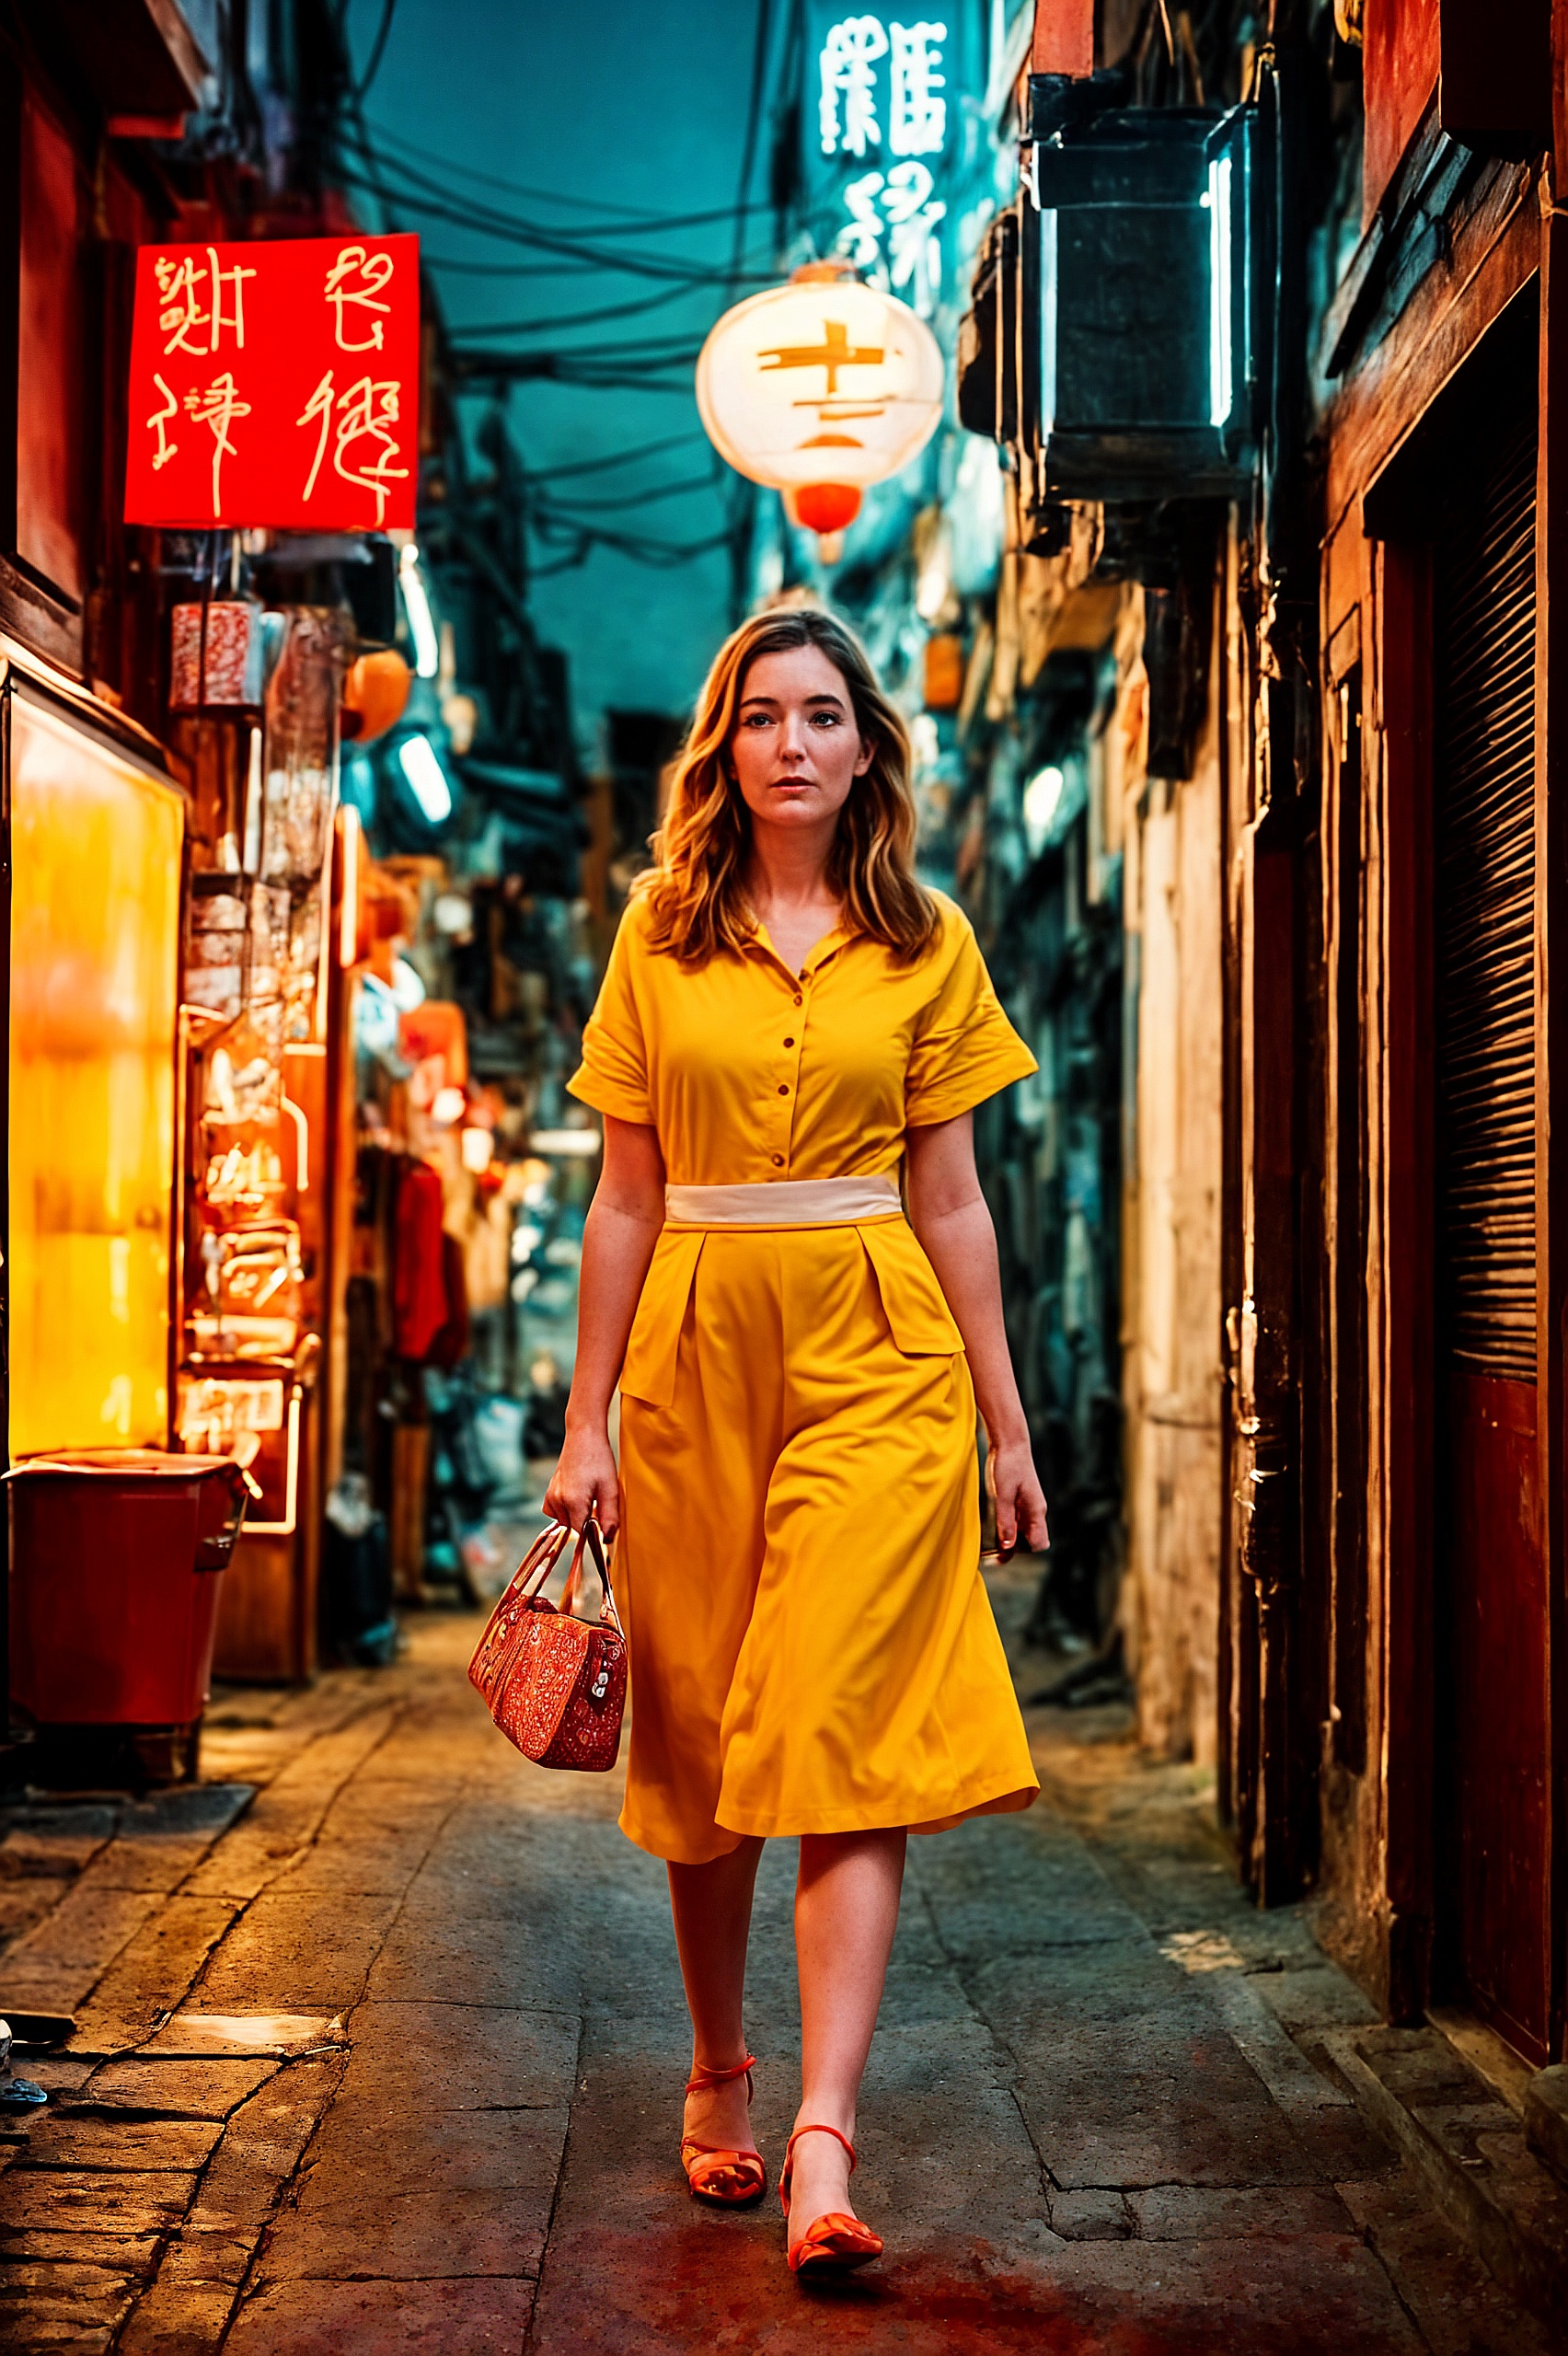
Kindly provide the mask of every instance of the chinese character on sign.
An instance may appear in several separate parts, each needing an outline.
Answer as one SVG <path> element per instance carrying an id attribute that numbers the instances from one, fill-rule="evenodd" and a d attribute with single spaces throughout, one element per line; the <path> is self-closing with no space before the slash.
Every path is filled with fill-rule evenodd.
<path id="1" fill-rule="evenodd" d="M 225 271 L 221 268 L 217 248 L 208 246 L 204 264 L 190 254 L 179 259 L 159 255 L 154 264 L 161 306 L 158 318 L 159 330 L 168 338 L 163 348 L 166 358 L 178 350 L 198 357 L 210 356 L 220 349 L 224 328 L 232 329 L 237 349 L 245 348 L 243 281 L 257 277 L 257 270 L 237 264 Z M 223 292 L 225 283 L 232 288 L 233 310 L 225 316 Z M 211 302 L 210 311 L 201 308 L 203 294 Z M 204 330 L 208 341 L 191 341 Z"/>
<path id="2" fill-rule="evenodd" d="M 340 350 L 354 352 L 384 349 L 384 317 L 392 309 L 389 303 L 380 298 L 392 280 L 394 266 L 391 256 L 384 251 L 368 254 L 363 244 L 343 247 L 326 276 L 326 297 L 336 312 L 335 340 Z M 345 310 L 383 316 L 363 318 L 355 316 L 351 323 L 370 330 L 357 340 L 345 332 Z"/>
<path id="3" fill-rule="evenodd" d="M 822 152 L 827 156 L 841 151 L 863 158 L 869 145 L 881 145 L 882 134 L 875 112 L 875 62 L 889 51 L 889 33 L 874 16 L 844 18 L 830 29 L 820 59 L 819 120 Z"/>
<path id="4" fill-rule="evenodd" d="M 164 406 L 148 417 L 146 423 L 157 435 L 157 446 L 151 461 L 153 472 L 159 472 L 178 453 L 179 445 L 168 441 L 165 429 L 168 420 L 178 416 L 179 408 L 178 399 L 162 376 L 155 372 L 153 381 L 164 399 Z"/>
<path id="5" fill-rule="evenodd" d="M 891 28 L 891 94 L 887 144 L 894 154 L 909 156 L 940 153 L 946 135 L 946 99 L 938 94 L 945 89 L 945 78 L 940 71 L 941 49 L 947 39 L 946 24 L 920 21 L 911 26 L 894 24 Z"/>
<path id="6" fill-rule="evenodd" d="M 345 480 L 370 491 L 376 500 L 376 525 L 383 524 L 391 483 L 408 479 L 409 468 L 396 466 L 401 445 L 392 428 L 398 424 L 400 385 L 398 381 L 375 382 L 364 376 L 338 395 L 334 391 L 333 371 L 328 370 L 296 422 L 302 427 L 318 417 L 321 428 L 303 496 L 307 502 L 315 493 L 336 405 L 337 415 L 333 468 Z M 368 441 L 374 448 L 354 460 L 355 445 Z"/>
<path id="7" fill-rule="evenodd" d="M 882 202 L 889 224 L 889 276 L 894 292 L 909 289 L 909 298 L 918 317 L 930 318 L 940 294 L 942 271 L 940 225 L 948 212 L 945 203 L 932 200 L 933 179 L 925 166 L 912 159 L 894 167 L 889 173 Z"/>
<path id="8" fill-rule="evenodd" d="M 820 55 L 819 131 L 822 155 L 847 154 L 862 159 L 870 148 L 883 144 L 878 113 L 877 64 L 885 55 L 889 60 L 887 144 L 894 154 L 908 157 L 940 153 L 945 144 L 947 123 L 946 78 L 941 69 L 948 26 L 936 21 L 883 24 L 877 17 L 867 15 L 844 18 L 829 28 Z"/>
<path id="9" fill-rule="evenodd" d="M 851 219 L 838 234 L 837 248 L 877 282 L 906 294 L 918 317 L 930 318 L 939 297 L 943 275 L 940 227 L 947 214 L 946 204 L 933 199 L 934 181 L 928 167 L 910 158 L 883 174 L 870 172 L 847 185 L 843 197 Z"/>
<path id="10" fill-rule="evenodd" d="M 843 197 L 851 219 L 838 234 L 837 249 L 847 256 L 859 270 L 873 272 L 882 260 L 882 243 L 884 225 L 876 203 L 885 186 L 883 174 L 872 171 L 847 184 Z"/>
<path id="11" fill-rule="evenodd" d="M 204 390 L 186 392 L 184 406 L 196 422 L 209 426 L 214 437 L 212 463 L 212 502 L 214 519 L 222 515 L 221 470 L 223 456 L 237 455 L 227 430 L 234 419 L 251 415 L 251 405 L 239 398 L 231 371 L 222 372 Z M 176 448 L 170 447 L 168 456 L 176 455 Z"/>
<path id="12" fill-rule="evenodd" d="M 127 522 L 179 529 L 264 527 L 329 532 L 405 528 L 414 524 L 420 372 L 419 239 L 357 232 L 328 237 L 260 239 L 227 244 L 160 243 L 140 248 L 132 337 L 124 514 Z"/>

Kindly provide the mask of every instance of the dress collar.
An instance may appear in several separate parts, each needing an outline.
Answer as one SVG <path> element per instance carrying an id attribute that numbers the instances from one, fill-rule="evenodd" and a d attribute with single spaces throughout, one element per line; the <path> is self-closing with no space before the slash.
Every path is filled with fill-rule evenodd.
<path id="1" fill-rule="evenodd" d="M 792 980 L 812 977 L 858 935 L 855 928 L 842 920 L 818 940 L 800 969 L 790 966 L 772 942 L 766 927 L 760 920 L 755 920 L 749 946 L 767 957 Z"/>

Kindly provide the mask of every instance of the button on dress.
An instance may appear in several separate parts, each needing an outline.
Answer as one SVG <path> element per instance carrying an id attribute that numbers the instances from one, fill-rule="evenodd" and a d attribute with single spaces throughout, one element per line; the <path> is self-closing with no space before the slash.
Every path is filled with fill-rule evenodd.
<path id="1" fill-rule="evenodd" d="M 901 1211 L 840 1224 L 709 1227 L 667 1220 L 656 1245 L 628 1345 L 620 1385 L 622 1524 L 617 1583 L 629 1640 L 632 1719 L 623 1830 L 640 1847 L 671 1861 L 702 1863 L 733 1849 L 739 1838 L 891 1828 L 937 1832 L 973 1814 L 1024 1808 L 1038 1794 L 1021 1719 L 981 1573 L 975 1405 L 962 1340 L 930 1265 Z M 837 929 L 791 970 L 759 929 L 745 948 L 692 967 L 651 946 L 647 902 L 635 897 L 623 917 L 571 1092 L 604 1114 L 655 1128 L 672 1185 L 730 1185 L 898 1173 L 907 1127 L 951 1119 L 1037 1068 L 997 1002 L 967 918 L 940 895 L 940 934 L 913 965 L 865 935 Z"/>

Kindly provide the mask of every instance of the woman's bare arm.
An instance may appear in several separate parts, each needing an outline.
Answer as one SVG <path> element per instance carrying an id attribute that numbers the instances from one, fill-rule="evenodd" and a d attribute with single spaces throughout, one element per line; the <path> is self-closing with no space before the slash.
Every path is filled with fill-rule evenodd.
<path id="1" fill-rule="evenodd" d="M 979 1407 L 988 1437 L 987 1481 L 995 1496 L 998 1545 L 1006 1554 L 1020 1541 L 1035 1551 L 1049 1545 L 1045 1502 L 1032 1460 L 1030 1438 L 1006 1337 L 995 1233 L 974 1168 L 972 1114 L 950 1121 L 910 1128 L 906 1136 L 909 1220 L 930 1261 L 963 1338 Z"/>
<path id="2" fill-rule="evenodd" d="M 566 1441 L 543 1504 L 548 1515 L 578 1531 L 592 1510 L 606 1536 L 614 1534 L 621 1520 L 617 1472 L 607 1428 L 608 1413 L 643 1284 L 664 1217 L 664 1170 L 655 1128 L 605 1116 L 603 1171 L 585 1223 L 581 1268 L 578 1341 L 566 1421 Z"/>

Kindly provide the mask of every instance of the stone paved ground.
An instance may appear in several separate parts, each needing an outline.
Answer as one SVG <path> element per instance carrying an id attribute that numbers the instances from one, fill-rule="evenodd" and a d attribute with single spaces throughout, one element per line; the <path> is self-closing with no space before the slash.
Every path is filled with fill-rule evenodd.
<path id="1" fill-rule="evenodd" d="M 1193 1772 L 1140 1764 L 1116 1714 L 1032 1713 L 1046 1798 L 1034 1811 L 917 1843 L 862 2118 L 859 2204 L 888 2238 L 887 2262 L 833 2293 L 790 2283 L 776 2201 L 741 2217 L 696 2211 L 674 2165 L 686 2049 L 661 1870 L 617 1832 L 615 1780 L 549 1775 L 519 1761 L 489 1727 L 462 1675 L 477 1623 L 431 1618 L 394 1670 L 333 1675 L 306 1696 L 226 1697 L 209 1737 L 203 1789 L 128 1810 L 95 1804 L 18 1817 L 0 1854 L 13 1945 L 0 1961 L 0 1999 L 77 2010 L 74 2049 L 40 2068 L 56 2095 L 50 2115 L 0 2148 L 0 2348 L 249 2355 L 640 2356 L 647 2349 L 1052 2351 L 1052 2356 L 1539 2355 L 1551 2342 L 1467 2257 L 1352 2102 L 1322 2039 L 1369 2015 L 1294 1912 L 1259 1916 L 1238 1895 Z M 760 1887 L 749 2031 L 758 2054 L 757 2136 L 776 2166 L 790 2115 L 797 2035 L 790 1940 L 790 1850 L 769 1850 Z"/>

